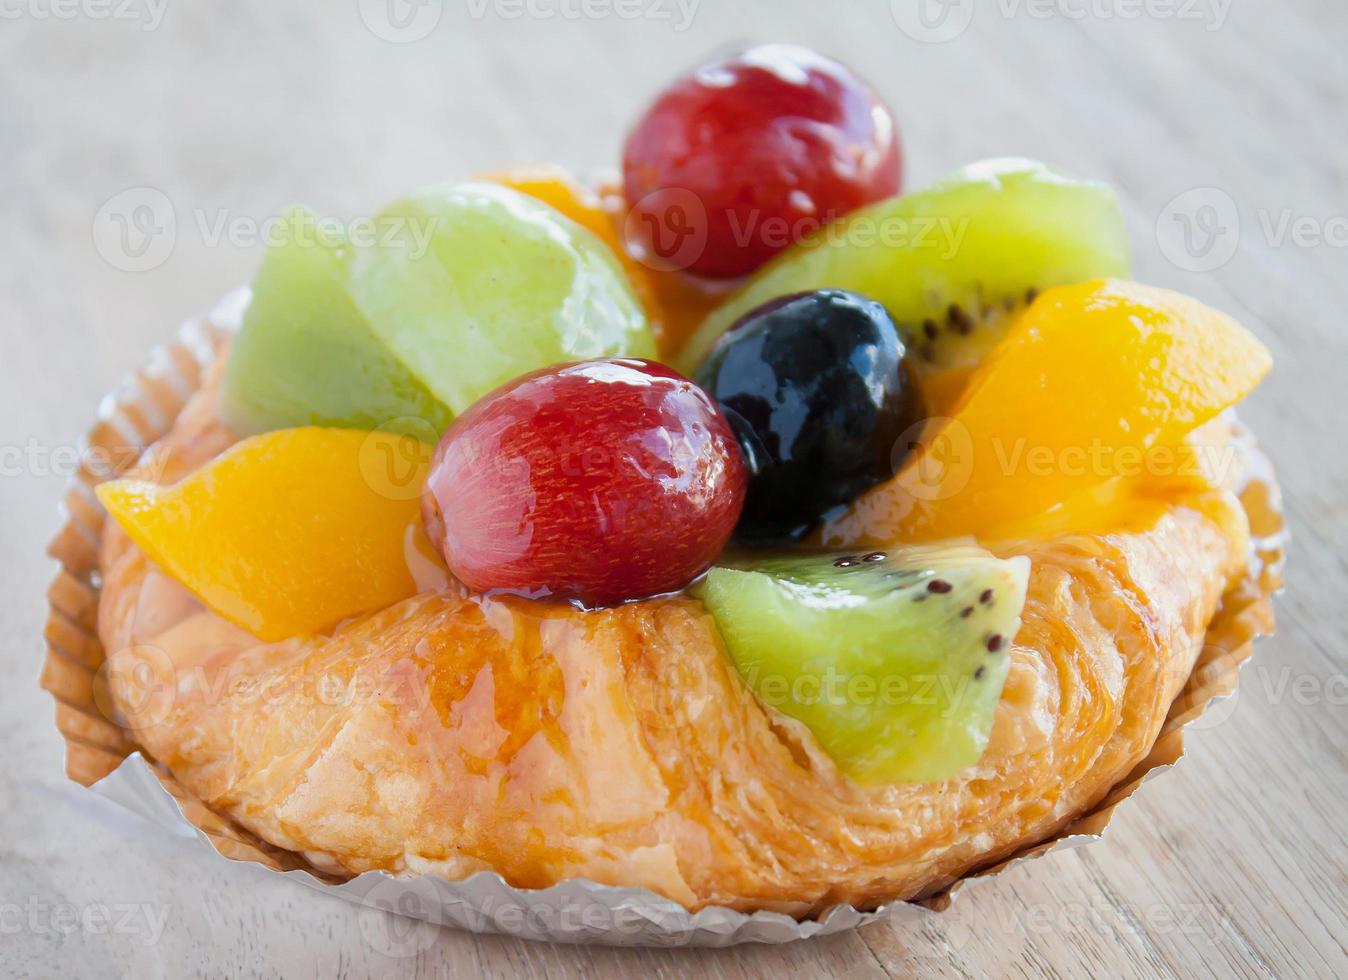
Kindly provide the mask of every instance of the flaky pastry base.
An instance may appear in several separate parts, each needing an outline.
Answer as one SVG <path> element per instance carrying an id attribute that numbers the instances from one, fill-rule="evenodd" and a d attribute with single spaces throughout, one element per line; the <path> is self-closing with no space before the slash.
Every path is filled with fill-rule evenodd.
<path id="1" fill-rule="evenodd" d="M 946 782 L 880 787 L 859 785 L 840 773 L 805 728 L 759 703 L 729 663 L 710 615 L 692 598 L 653 599 L 595 613 L 523 600 L 469 596 L 453 587 L 427 592 L 317 637 L 266 644 L 212 614 L 154 568 L 111 521 L 104 528 L 98 622 L 114 701 L 135 741 L 191 795 L 272 845 L 301 854 L 310 865 L 341 877 L 372 869 L 458 878 L 491 869 L 517 887 L 543 887 L 572 877 L 651 890 L 695 909 L 710 905 L 805 915 L 842 901 L 862 909 L 935 894 L 965 876 L 1057 834 L 1102 800 L 1148 754 L 1199 653 L 1223 595 L 1250 562 L 1249 522 L 1234 493 L 1215 490 L 1176 505 L 1145 530 L 1002 544 L 997 552 L 1031 557 L 1029 594 L 988 750 L 980 762 Z M 160 477 L 173 481 L 234 441 L 214 412 L 220 360 L 154 453 Z M 161 680 L 156 697 L 144 698 L 146 670 Z"/>

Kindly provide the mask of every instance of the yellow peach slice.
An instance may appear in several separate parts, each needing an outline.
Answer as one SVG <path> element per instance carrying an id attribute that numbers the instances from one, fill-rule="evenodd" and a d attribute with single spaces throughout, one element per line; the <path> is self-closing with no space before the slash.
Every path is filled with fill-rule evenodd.
<path id="1" fill-rule="evenodd" d="M 1115 280 L 1101 280 L 1047 290 L 1026 312 L 957 399 L 948 418 L 931 421 L 895 478 L 869 492 L 824 527 L 822 538 L 829 547 L 990 534 L 1054 509 L 1112 480 L 1140 478 L 1170 482 L 1203 473 L 1184 437 L 1248 394 L 1268 372 L 1272 361 L 1265 347 L 1233 319 L 1178 293 Z"/>
<path id="2" fill-rule="evenodd" d="M 418 592 L 418 575 L 437 561 L 421 527 L 419 500 L 432 448 L 411 438 L 387 432 L 307 427 L 276 431 L 245 439 L 178 483 L 166 486 L 138 480 L 109 481 L 96 488 L 100 501 L 147 556 L 214 611 L 266 641 L 323 631 L 345 618 L 391 604 Z"/>

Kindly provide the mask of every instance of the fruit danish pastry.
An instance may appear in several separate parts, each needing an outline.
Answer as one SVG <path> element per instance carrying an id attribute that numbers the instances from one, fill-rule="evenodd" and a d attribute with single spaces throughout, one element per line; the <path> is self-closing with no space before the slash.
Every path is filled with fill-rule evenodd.
<path id="1" fill-rule="evenodd" d="M 1112 192 L 1024 160 L 986 161 L 903 195 L 895 122 L 873 92 L 838 63 L 802 49 L 765 45 L 699 70 L 661 95 L 626 144 L 622 187 L 588 188 L 549 168 L 427 188 L 378 214 L 379 241 L 361 241 L 295 208 L 262 263 L 240 328 L 174 426 L 133 471 L 97 490 L 112 519 L 102 541 L 99 622 L 114 704 L 139 747 L 207 806 L 324 871 L 464 876 L 490 869 L 521 888 L 575 879 L 646 888 L 683 904 L 808 914 L 842 901 L 863 908 L 923 896 L 1060 832 L 1111 792 L 1149 752 L 1226 595 L 1250 569 L 1251 545 L 1230 411 L 1269 371 L 1268 351 L 1234 320 L 1181 295 L 1128 281 L 1128 248 Z"/>

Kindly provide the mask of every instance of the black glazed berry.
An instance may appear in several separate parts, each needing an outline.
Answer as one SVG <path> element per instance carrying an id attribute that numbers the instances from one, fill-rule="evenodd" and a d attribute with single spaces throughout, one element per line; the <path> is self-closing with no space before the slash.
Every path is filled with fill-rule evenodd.
<path id="1" fill-rule="evenodd" d="M 904 431 L 922 418 L 922 407 L 905 362 L 905 348 L 887 311 L 878 303 L 851 292 L 829 289 L 778 298 L 748 313 L 725 333 L 697 373 L 697 380 L 720 404 L 739 440 L 750 474 L 748 497 L 735 535 L 744 543 L 768 544 L 800 539 L 828 512 L 893 474 L 895 444 Z"/>

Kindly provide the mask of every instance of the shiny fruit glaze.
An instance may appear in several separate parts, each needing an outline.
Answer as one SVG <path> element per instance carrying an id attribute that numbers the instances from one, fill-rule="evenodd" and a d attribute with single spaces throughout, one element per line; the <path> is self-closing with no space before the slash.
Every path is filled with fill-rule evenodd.
<path id="1" fill-rule="evenodd" d="M 1020 319 L 987 362 L 978 368 L 949 417 L 924 431 L 896 478 L 872 489 L 823 526 L 822 539 L 830 547 L 939 540 L 970 535 L 993 540 L 1016 526 L 1066 509 L 1080 515 L 1100 506 L 1109 514 L 1140 485 L 1165 496 L 1189 492 L 1209 479 L 1203 457 L 1221 467 L 1227 439 L 1205 446 L 1190 439 L 1197 429 L 1248 395 L 1270 369 L 1272 359 L 1264 346 L 1232 318 L 1178 293 L 1124 281 L 1100 280 L 1046 290 Z"/>
<path id="2" fill-rule="evenodd" d="M 802 538 L 824 515 L 894 474 L 904 440 L 924 417 L 921 400 L 908 368 L 905 348 L 889 315 L 881 305 L 855 293 L 829 289 L 779 298 L 749 313 L 723 335 L 695 377 L 721 407 L 739 439 L 750 474 L 748 495 L 736 538 L 747 544 L 781 543 Z"/>
<path id="3" fill-rule="evenodd" d="M 626 249 L 621 240 L 621 228 L 599 194 L 576 180 L 563 168 L 546 165 L 528 166 L 488 175 L 486 179 L 510 187 L 545 203 L 594 234 L 614 253 L 652 323 L 652 328 L 660 341 L 660 324 L 657 319 L 658 301 L 650 282 L 652 270 L 638 262 Z"/>
<path id="4" fill-rule="evenodd" d="M 866 204 L 897 194 L 901 183 L 900 149 L 894 120 L 871 88 L 843 66 L 804 47 L 766 44 L 703 67 L 670 86 L 639 121 L 625 143 L 623 167 L 626 200 L 633 213 L 627 227 L 652 261 L 669 261 L 702 276 L 725 278 L 748 274 L 781 249 L 817 231 L 821 224 Z"/>
<path id="5" fill-rule="evenodd" d="M 709 314 L 735 287 L 734 281 L 710 280 L 688 275 L 676 269 L 663 269 L 639 260 L 624 243 L 625 206 L 618 180 L 605 180 L 592 191 L 561 168 L 542 165 L 515 169 L 492 174 L 488 178 L 539 199 L 598 236 L 617 256 L 648 316 L 662 359 L 672 359 Z"/>
<path id="6" fill-rule="evenodd" d="M 705 571 L 722 550 L 741 514 L 747 477 L 733 433 L 713 402 L 702 390 L 667 367 L 638 359 L 614 359 L 554 367 L 522 377 L 480 400 L 449 427 L 436 450 L 422 503 L 425 526 L 455 576 L 474 591 L 566 598 L 595 607 L 679 590 Z"/>
<path id="7" fill-rule="evenodd" d="M 306 426 L 245 438 L 171 486 L 127 479 L 108 481 L 97 487 L 98 498 L 130 538 L 161 568 L 221 616 L 268 642 L 326 631 L 344 619 L 398 602 L 421 590 L 444 584 L 445 574 L 420 530 L 418 503 L 433 447 L 403 435 Z"/>

